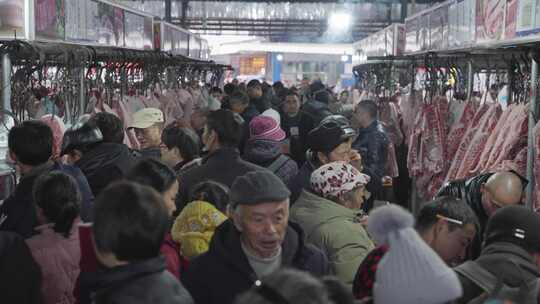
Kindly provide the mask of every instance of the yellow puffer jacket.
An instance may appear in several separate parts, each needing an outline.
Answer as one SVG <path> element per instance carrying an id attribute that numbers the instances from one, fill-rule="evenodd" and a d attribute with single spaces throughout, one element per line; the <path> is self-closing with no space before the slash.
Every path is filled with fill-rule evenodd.
<path id="1" fill-rule="evenodd" d="M 177 242 L 181 244 L 181 253 L 186 259 L 190 260 L 204 253 L 208 250 L 210 241 L 216 228 L 228 218 L 210 203 L 202 201 L 194 201 L 187 205 L 176 219 L 171 232 L 173 239 Z"/>

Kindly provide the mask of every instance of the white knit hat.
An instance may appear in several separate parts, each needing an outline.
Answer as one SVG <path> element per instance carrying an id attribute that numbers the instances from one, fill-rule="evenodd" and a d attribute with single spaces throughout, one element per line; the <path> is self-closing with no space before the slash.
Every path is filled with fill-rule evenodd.
<path id="1" fill-rule="evenodd" d="M 271 108 L 269 109 L 268 109 L 262 113 L 261 114 L 261 115 L 273 118 L 278 124 L 279 126 L 281 123 L 281 118 L 279 112 Z"/>
<path id="2" fill-rule="evenodd" d="M 440 257 L 425 243 L 414 229 L 414 218 L 408 211 L 396 205 L 388 205 L 376 209 L 371 213 L 368 222 L 368 230 L 371 235 L 380 245 L 384 244 L 389 245 L 389 250 L 382 259 L 377 270 L 373 294 L 375 304 L 441 304 L 461 298 L 463 291 L 459 279 L 452 269 L 448 267 Z"/>

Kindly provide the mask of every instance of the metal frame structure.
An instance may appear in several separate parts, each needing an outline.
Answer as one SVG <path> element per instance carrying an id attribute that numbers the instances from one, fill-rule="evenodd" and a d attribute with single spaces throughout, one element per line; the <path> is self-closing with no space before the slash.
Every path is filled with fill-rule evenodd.
<path id="1" fill-rule="evenodd" d="M 118 68 L 122 69 L 122 86 L 126 79 L 125 68 L 132 63 L 151 69 L 155 67 L 166 67 L 170 70 L 180 68 L 187 71 L 192 71 L 196 74 L 219 71 L 220 75 L 226 70 L 233 70 L 230 66 L 215 63 L 211 61 L 197 60 L 183 56 L 174 56 L 165 52 L 134 50 L 127 49 L 62 43 L 30 42 L 18 40 L 0 42 L 1 74 L 1 93 L 0 112 L 16 118 L 12 111 L 11 104 L 12 94 L 11 89 L 13 78 L 12 67 L 19 65 L 30 65 L 36 68 L 43 66 L 66 66 L 75 67 L 81 71 L 77 81 L 79 89 L 83 92 L 85 87 L 86 75 L 85 71 L 92 67 L 99 67 L 99 62 L 114 62 L 118 64 Z M 84 108 L 86 100 L 81 92 L 79 103 Z M 2 114 L 0 120 L 5 119 Z"/>
<path id="2" fill-rule="evenodd" d="M 305 19 L 295 20 L 264 20 L 248 19 L 242 20 L 231 18 L 210 18 L 205 20 L 198 18 L 188 18 L 183 21 L 179 18 L 173 18 L 171 23 L 183 26 L 192 30 L 212 35 L 212 34 L 219 35 L 225 32 L 238 31 L 246 32 L 250 35 L 270 37 L 273 40 L 289 37 L 295 35 L 303 35 L 306 37 L 317 38 L 323 36 L 328 28 L 327 20 L 309 20 Z M 379 21 L 367 22 L 356 22 L 352 27 L 352 36 L 353 41 L 358 41 L 386 27 L 392 23 Z"/>
<path id="3" fill-rule="evenodd" d="M 285 19 L 279 20 L 267 18 L 261 19 L 221 17 L 208 17 L 190 14 L 190 4 L 195 3 L 217 2 L 221 3 L 274 4 L 326 4 L 349 5 L 374 4 L 388 7 L 388 16 L 372 20 L 363 20 L 355 22 L 352 26 L 349 34 L 340 38 L 341 42 L 352 42 L 360 40 L 373 33 L 395 22 L 403 22 L 408 14 L 408 9 L 417 4 L 435 4 L 444 0 L 324 0 L 300 0 L 296 1 L 286 0 L 234 0 L 230 1 L 224 0 L 160 0 L 158 1 L 164 3 L 163 20 L 197 32 L 211 35 L 234 34 L 263 36 L 274 42 L 293 41 L 316 42 L 328 30 L 328 21 L 324 18 L 306 18 Z M 400 5 L 399 16 L 392 16 L 392 5 Z M 124 0 L 123 3 L 129 5 L 129 2 L 141 2 L 141 0 Z M 173 14 L 173 4 L 175 4 L 177 11 Z M 159 0 L 143 0 L 152 3 Z"/>

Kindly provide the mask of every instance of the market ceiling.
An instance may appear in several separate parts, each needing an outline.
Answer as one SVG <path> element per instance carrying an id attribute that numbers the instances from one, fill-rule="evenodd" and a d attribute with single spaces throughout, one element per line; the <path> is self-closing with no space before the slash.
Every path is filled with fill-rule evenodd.
<path id="1" fill-rule="evenodd" d="M 145 0 L 141 1 L 119 0 L 125 4 L 133 3 L 135 7 L 146 8 L 154 13 L 161 12 L 161 19 L 199 33 L 209 35 L 249 35 L 265 37 L 274 42 L 316 42 L 349 43 L 358 41 L 394 23 L 402 23 L 407 16 L 428 6 L 443 0 L 353 0 L 340 1 L 336 0 L 235 0 Z M 341 27 L 344 22 L 342 18 L 332 18 L 335 13 L 346 12 L 348 24 L 347 28 L 338 33 L 332 30 L 332 24 Z"/>

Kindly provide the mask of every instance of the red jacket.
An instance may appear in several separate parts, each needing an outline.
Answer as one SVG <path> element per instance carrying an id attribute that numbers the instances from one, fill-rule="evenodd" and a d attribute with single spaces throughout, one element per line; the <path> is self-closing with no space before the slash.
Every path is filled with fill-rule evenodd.
<path id="1" fill-rule="evenodd" d="M 180 248 L 181 248 L 180 244 L 174 241 L 170 233 L 165 236 L 165 239 L 160 249 L 161 254 L 165 257 L 167 266 L 167 270 L 172 274 L 178 279 L 180 280 L 180 274 L 186 269 L 188 262 L 185 258 L 180 255 Z"/>

